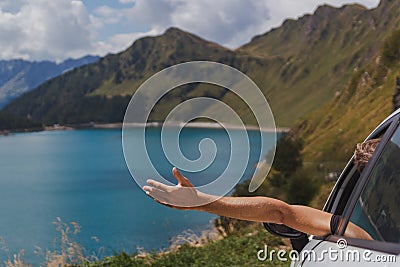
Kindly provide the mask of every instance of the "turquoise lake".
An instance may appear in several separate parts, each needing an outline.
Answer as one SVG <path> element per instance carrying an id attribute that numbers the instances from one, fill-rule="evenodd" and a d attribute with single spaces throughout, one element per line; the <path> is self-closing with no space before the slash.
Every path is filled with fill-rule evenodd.
<path id="1" fill-rule="evenodd" d="M 216 216 L 210 214 L 192 211 L 180 211 L 167 208 L 157 203 L 145 195 L 132 178 L 125 163 L 122 149 L 120 128 L 103 130 L 87 129 L 86 130 L 54 131 L 14 134 L 0 138 L 0 236 L 4 241 L 0 254 L 0 263 L 24 249 L 23 260 L 35 265 L 43 261 L 43 256 L 37 255 L 37 250 L 61 250 L 57 243 L 61 237 L 53 223 L 58 216 L 64 223 L 77 222 L 81 227 L 81 232 L 76 236 L 70 235 L 85 248 L 87 254 L 95 254 L 101 258 L 119 251 L 134 252 L 139 247 L 149 250 L 157 250 L 167 248 L 171 238 L 188 229 L 199 231 L 207 228 Z M 223 129 L 189 129 L 182 131 L 180 138 L 183 154 L 195 158 L 199 152 L 197 144 L 202 138 L 212 138 L 217 145 L 218 151 L 215 164 L 200 173 L 184 173 L 189 179 L 197 176 L 210 177 L 221 172 L 229 159 L 230 140 Z M 162 154 L 162 148 L 159 140 L 160 132 L 158 128 L 148 129 L 146 136 L 151 140 L 148 146 L 150 156 L 156 161 L 159 173 L 171 179 L 171 165 Z M 260 153 L 264 154 L 268 151 L 259 151 L 259 132 L 249 131 L 251 149 L 249 165 L 242 179 L 246 179 L 252 175 Z"/>

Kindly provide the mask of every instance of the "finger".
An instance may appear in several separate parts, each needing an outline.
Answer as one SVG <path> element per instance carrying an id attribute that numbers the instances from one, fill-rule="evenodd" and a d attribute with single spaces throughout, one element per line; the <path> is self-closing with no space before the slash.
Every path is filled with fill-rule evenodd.
<path id="1" fill-rule="evenodd" d="M 174 177 L 178 180 L 178 182 L 181 186 L 188 187 L 194 187 L 189 180 L 180 173 L 176 167 L 173 168 L 173 173 Z"/>
<path id="2" fill-rule="evenodd" d="M 147 195 L 157 202 L 165 206 L 176 209 L 181 210 L 190 210 L 190 207 L 182 206 L 174 204 L 169 204 L 172 203 L 169 199 L 169 194 L 163 191 L 153 187 L 148 186 L 144 186 L 143 189 L 145 190 Z"/>
<path id="3" fill-rule="evenodd" d="M 168 202 L 168 197 L 167 193 L 163 191 L 153 187 L 147 186 L 146 185 L 143 189 L 145 190 L 147 195 L 148 195 L 154 199 L 163 202 Z"/>
<path id="4" fill-rule="evenodd" d="M 171 188 L 171 186 L 166 185 L 157 181 L 149 179 L 148 181 L 147 179 L 147 183 L 152 186 L 161 190 L 168 192 Z"/>
<path id="5" fill-rule="evenodd" d="M 147 193 L 151 190 L 152 190 L 153 187 L 149 186 L 143 186 L 143 190 Z"/>

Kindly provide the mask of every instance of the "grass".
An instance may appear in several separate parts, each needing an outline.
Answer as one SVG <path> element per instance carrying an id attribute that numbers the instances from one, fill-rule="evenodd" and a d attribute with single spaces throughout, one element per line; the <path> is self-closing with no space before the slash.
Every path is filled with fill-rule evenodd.
<path id="1" fill-rule="evenodd" d="M 75 222 L 66 223 L 61 220 L 61 218 L 57 217 L 55 222 L 53 222 L 61 237 L 55 239 L 54 242 L 58 247 L 54 250 L 50 250 L 48 249 L 44 250 L 38 247 L 36 248 L 35 253 L 40 257 L 44 257 L 45 261 L 39 265 L 42 266 L 53 267 L 66 266 L 87 266 L 91 262 L 98 260 L 98 259 L 95 255 L 85 256 L 85 249 L 82 245 L 75 241 L 75 237 L 79 234 L 81 228 L 79 224 Z M 24 250 L 10 256 L 7 260 L 3 262 L 6 267 L 27 267 L 32 265 L 24 261 Z M 2 240 L 2 249 L 7 251 L 4 240 Z"/>
<path id="2" fill-rule="evenodd" d="M 289 253 L 290 249 L 283 243 L 281 239 L 268 234 L 259 224 L 255 225 L 253 224 L 245 228 L 220 240 L 215 241 L 211 241 L 204 245 L 200 246 L 194 246 L 187 243 L 183 245 L 175 251 L 160 253 L 154 252 L 142 255 L 135 254 L 131 255 L 122 252 L 122 253 L 104 259 L 104 260 L 91 263 L 89 266 L 149 266 L 204 266 L 261 266 L 289 266 L 289 261 L 281 262 L 276 259 L 263 261 L 260 261 L 257 256 L 257 252 L 264 249 L 265 245 L 272 249 L 284 249 Z"/>
<path id="3" fill-rule="evenodd" d="M 108 256 L 100 259 L 93 255 L 85 256 L 85 248 L 74 239 L 80 233 L 80 226 L 75 222 L 65 223 L 59 217 L 54 223 L 60 235 L 57 249 L 52 251 L 48 250 L 44 251 L 45 261 L 40 266 L 54 267 L 65 266 L 100 267 L 125 267 L 141 266 L 146 267 L 155 266 L 171 267 L 188 266 L 283 266 L 289 266 L 290 262 L 286 261 L 279 261 L 275 256 L 271 260 L 267 259 L 263 261 L 259 260 L 257 255 L 258 251 L 264 250 L 266 245 L 269 251 L 282 249 L 287 251 L 287 256 L 290 251 L 290 247 L 279 238 L 271 235 L 259 224 L 252 223 L 238 229 L 223 237 L 220 233 L 216 239 L 215 234 L 211 239 L 209 235 L 195 236 L 192 231 L 186 232 L 176 238 L 175 241 L 168 250 L 147 252 L 141 251 L 131 254 L 121 251 L 112 256 Z M 5 267 L 26 267 L 33 266 L 24 261 L 24 250 L 18 253 L 13 255 L 7 260 L 3 262 Z"/>

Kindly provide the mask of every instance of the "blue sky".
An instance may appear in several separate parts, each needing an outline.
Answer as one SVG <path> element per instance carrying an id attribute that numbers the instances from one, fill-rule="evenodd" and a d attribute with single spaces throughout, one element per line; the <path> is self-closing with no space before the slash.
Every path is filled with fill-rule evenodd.
<path id="1" fill-rule="evenodd" d="M 127 48 L 138 38 L 162 34 L 168 27 L 175 26 L 230 48 L 236 48 L 250 41 L 253 36 L 267 32 L 272 28 L 280 25 L 286 18 L 297 18 L 307 13 L 312 13 L 318 6 L 326 3 L 337 7 L 351 3 L 358 3 L 370 8 L 375 8 L 380 0 L 223 0 L 0 0 L 0 59 L 52 60 L 59 61 L 69 58 L 76 58 L 89 54 L 102 56 L 106 54 L 119 52 Z"/>

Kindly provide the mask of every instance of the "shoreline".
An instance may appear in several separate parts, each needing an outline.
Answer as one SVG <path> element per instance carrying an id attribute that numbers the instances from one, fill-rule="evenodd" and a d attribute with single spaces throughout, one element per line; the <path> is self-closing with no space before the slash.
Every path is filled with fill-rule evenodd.
<path id="1" fill-rule="evenodd" d="M 241 126 L 230 124 L 225 124 L 224 126 L 218 123 L 200 122 L 182 123 L 178 122 L 174 123 L 168 123 L 168 124 L 161 122 L 150 122 L 148 123 L 106 123 L 102 124 L 100 123 L 94 123 L 87 127 L 80 127 L 76 128 L 72 126 L 70 128 L 77 129 L 87 128 L 106 129 L 116 129 L 125 127 L 128 128 L 140 128 L 144 127 L 155 128 L 164 126 L 165 127 L 183 127 L 190 128 L 213 129 L 224 129 L 222 128 L 237 130 L 241 130 L 242 128 Z M 291 128 L 287 127 L 275 127 L 276 132 L 289 132 Z M 251 125 L 244 125 L 246 130 L 260 130 L 259 126 Z M 272 128 L 261 128 L 261 131 L 272 132 L 275 130 Z"/>
<path id="2" fill-rule="evenodd" d="M 42 128 L 33 128 L 15 129 L 8 129 L 0 130 L 0 136 L 7 136 L 14 133 L 25 133 L 36 132 L 45 131 L 45 127 L 40 127 Z"/>
<path id="3" fill-rule="evenodd" d="M 146 124 L 140 123 L 128 123 L 122 124 L 121 122 L 119 127 L 123 126 L 128 128 L 143 127 L 181 127 L 191 128 L 214 129 L 221 129 L 225 128 L 226 129 L 240 130 L 244 129 L 239 125 L 227 124 L 222 125 L 218 123 L 200 122 L 182 123 L 178 122 L 174 123 L 167 123 L 167 124 L 160 122 L 151 122 Z M 275 129 L 271 128 L 261 128 L 261 130 L 258 126 L 252 125 L 244 125 L 246 130 L 259 130 L 267 132 L 273 132 L 274 130 L 278 132 L 287 132 L 291 129 L 287 127 L 276 127 Z M 99 128 L 103 127 L 107 128 L 108 127 L 113 127 L 114 124 L 107 124 L 104 126 L 98 126 Z"/>
<path id="4" fill-rule="evenodd" d="M 162 122 L 136 123 L 124 123 L 126 124 L 120 122 L 116 123 L 93 123 L 73 124 L 67 124 L 65 125 L 55 124 L 51 126 L 44 126 L 41 128 L 32 128 L 5 130 L 0 130 L 0 136 L 6 136 L 10 134 L 17 133 L 37 132 L 46 131 L 64 131 L 69 130 L 92 129 L 122 129 L 123 127 L 130 128 L 142 128 L 173 127 L 207 129 L 221 129 L 240 130 L 244 129 L 241 126 L 229 124 L 222 125 L 218 123 L 201 122 L 181 123 L 179 122 L 166 124 Z M 276 127 L 275 129 L 271 128 L 260 128 L 254 125 L 243 125 L 247 131 L 256 131 L 273 132 L 275 131 L 281 133 L 290 131 L 290 127 Z"/>

